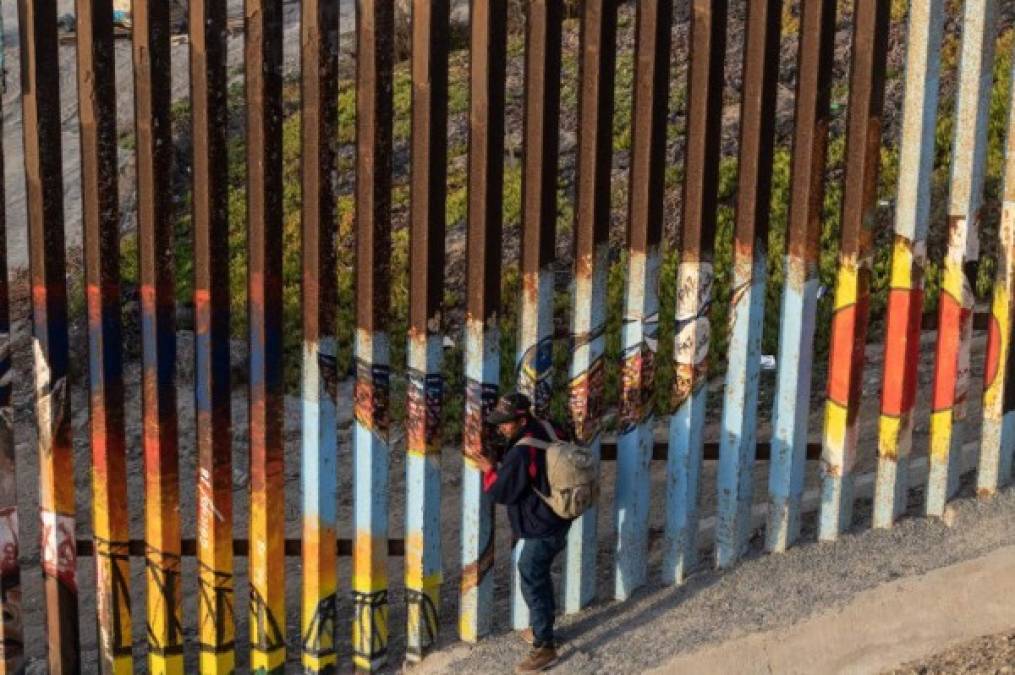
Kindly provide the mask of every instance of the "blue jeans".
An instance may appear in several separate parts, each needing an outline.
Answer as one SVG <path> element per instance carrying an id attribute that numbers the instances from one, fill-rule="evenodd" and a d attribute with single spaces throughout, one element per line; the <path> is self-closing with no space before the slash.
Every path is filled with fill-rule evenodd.
<path id="1" fill-rule="evenodd" d="M 518 569 L 522 594 L 530 613 L 530 622 L 534 636 L 534 647 L 554 646 L 555 594 L 551 573 L 551 567 L 555 558 L 566 546 L 567 532 L 550 537 L 521 539 L 521 550 L 518 560 Z"/>

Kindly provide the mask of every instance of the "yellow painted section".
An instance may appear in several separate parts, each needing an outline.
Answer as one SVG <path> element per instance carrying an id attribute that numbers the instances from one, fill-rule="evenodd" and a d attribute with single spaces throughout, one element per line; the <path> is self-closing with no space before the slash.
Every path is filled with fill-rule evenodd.
<path id="1" fill-rule="evenodd" d="M 319 642 L 314 647 L 315 651 L 333 650 L 335 646 L 334 636 L 330 631 L 322 635 L 319 630 L 317 610 L 322 600 L 336 594 L 337 586 L 335 571 L 336 557 L 334 551 L 335 531 L 329 528 L 320 531 L 316 517 L 307 517 L 304 522 L 303 567 L 303 588 L 301 610 L 301 634 L 305 636 L 312 634 L 318 636 Z M 303 651 L 300 659 L 306 672 L 319 671 L 337 666 L 337 655 L 333 653 L 321 655 Z"/>
<path id="2" fill-rule="evenodd" d="M 164 655 L 149 653 L 149 673 L 152 675 L 167 675 L 179 673 L 184 673 L 183 664 L 183 654 Z"/>
<path id="3" fill-rule="evenodd" d="M 387 543 L 385 539 L 372 536 L 367 532 L 357 535 L 354 551 L 352 588 L 355 593 L 372 594 L 386 591 L 388 587 L 386 566 Z M 365 670 L 372 670 L 373 666 L 368 658 L 359 654 L 371 654 L 375 652 L 374 646 L 387 645 L 389 633 L 388 615 L 389 611 L 388 602 L 373 607 L 368 603 L 354 607 L 353 628 L 353 646 L 355 667 Z"/>
<path id="4" fill-rule="evenodd" d="M 932 412 L 930 419 L 930 458 L 932 463 L 939 463 L 946 462 L 949 456 L 953 418 L 951 409 Z"/>
<path id="5" fill-rule="evenodd" d="M 156 637 L 157 642 L 164 645 L 168 643 L 172 632 L 166 620 L 167 616 L 163 592 L 153 571 L 149 570 L 147 576 L 148 626 L 148 633 Z M 149 652 L 149 672 L 153 675 L 183 674 L 183 658 L 181 654 L 165 655 Z M 174 611 L 179 608 L 178 598 L 171 599 L 174 605 Z M 161 573 L 164 579 L 166 571 Z"/>
<path id="6" fill-rule="evenodd" d="M 425 634 L 437 636 L 439 629 L 437 623 L 427 626 L 426 623 L 433 619 L 440 620 L 436 617 L 425 616 L 421 613 L 419 604 L 411 603 L 407 605 L 407 644 L 420 644 Z M 439 608 L 439 597 L 442 579 L 440 574 L 433 574 L 422 580 L 422 584 L 412 585 L 407 583 L 407 587 L 412 588 L 426 596 L 434 608 Z M 411 654 L 407 654 L 407 659 L 412 661 L 419 660 Z"/>
<path id="7" fill-rule="evenodd" d="M 475 611 L 471 609 L 460 609 L 459 628 L 459 635 L 462 641 L 473 643 L 478 642 L 478 635 L 476 629 Z"/>
<path id="8" fill-rule="evenodd" d="M 304 652 L 302 656 L 302 664 L 306 672 L 322 672 L 326 670 L 337 668 L 337 654 L 332 653 L 325 656 L 315 656 Z"/>
<path id="9" fill-rule="evenodd" d="M 251 670 L 256 673 L 265 673 L 282 672 L 284 667 L 286 654 L 284 646 L 270 651 L 255 649 L 251 649 Z"/>
<path id="10" fill-rule="evenodd" d="M 843 259 L 840 263 L 837 279 L 835 298 L 835 309 L 838 310 L 855 304 L 857 300 L 858 278 L 859 280 L 858 269 L 855 260 L 849 259 Z"/>
<path id="11" fill-rule="evenodd" d="M 112 675 L 133 675 L 133 666 L 132 657 L 127 655 L 119 656 L 114 658 L 112 666 Z"/>
<path id="12" fill-rule="evenodd" d="M 440 586 L 443 580 L 440 572 L 423 577 L 421 569 L 416 568 L 414 569 L 407 569 L 405 580 L 406 587 L 418 590 L 426 590 L 427 588 Z"/>
<path id="13" fill-rule="evenodd" d="M 898 417 L 883 415 L 879 417 L 879 457 L 887 459 L 896 459 L 900 457 L 900 447 L 898 441 L 900 436 L 902 425 L 902 420 Z"/>
<path id="14" fill-rule="evenodd" d="M 826 405 L 823 458 L 827 464 L 840 470 L 844 463 L 847 428 L 847 412 L 846 408 L 831 401 L 827 401 Z"/>
<path id="15" fill-rule="evenodd" d="M 261 489 L 252 488 L 250 518 L 250 536 L 251 544 L 249 562 L 251 590 L 262 599 L 264 606 L 258 607 L 251 603 L 249 613 L 251 644 L 260 644 L 259 648 L 251 648 L 251 669 L 255 672 L 281 672 L 285 662 L 286 652 L 284 644 L 275 647 L 280 636 L 271 634 L 263 635 L 259 631 L 274 630 L 263 612 L 269 613 L 276 625 L 279 633 L 284 639 L 286 628 L 286 618 L 284 601 L 285 577 L 283 546 L 283 531 L 276 526 L 281 522 L 280 513 L 269 513 L 268 499 L 274 487 L 270 480 L 265 482 L 269 485 Z"/>
<path id="16" fill-rule="evenodd" d="M 912 289 L 912 281 L 913 257 L 910 241 L 896 238 L 893 248 L 892 265 L 890 287 L 897 289 Z"/>
<path id="17" fill-rule="evenodd" d="M 1003 402 L 1005 375 L 1009 346 L 1009 334 L 1011 325 L 1010 308 L 1011 298 L 1005 283 L 999 281 L 995 286 L 993 298 L 992 315 L 996 320 L 999 330 L 998 359 L 997 372 L 992 383 L 986 389 L 984 393 L 984 417 L 1000 420 L 1003 416 Z"/>
<path id="18" fill-rule="evenodd" d="M 199 639 L 201 644 L 216 648 L 219 640 L 226 644 L 235 641 L 235 626 L 234 619 L 231 613 L 223 617 L 215 617 L 214 608 L 199 599 Z M 235 668 L 235 655 L 231 648 L 227 651 L 217 653 L 201 650 L 200 666 L 202 675 L 215 675 L 232 673 Z M 201 578 L 201 587 L 205 589 L 214 589 L 220 583 L 216 576 L 215 571 L 203 566 L 199 566 L 199 574 Z M 223 621 L 224 633 L 220 636 L 215 624 L 217 618 Z"/>
<path id="19" fill-rule="evenodd" d="M 964 276 L 962 268 L 962 260 L 957 261 L 945 258 L 941 279 L 941 289 L 953 296 L 961 306 L 964 302 L 963 298 Z"/>
<path id="20" fill-rule="evenodd" d="M 202 675 L 209 674 L 217 674 L 227 675 L 235 672 L 235 656 L 232 650 L 221 653 L 200 652 L 199 664 Z"/>
<path id="21" fill-rule="evenodd" d="M 389 635 L 388 626 L 388 607 L 385 603 L 382 607 L 374 608 L 367 606 L 359 607 L 355 609 L 357 615 L 353 617 L 353 646 L 355 651 L 369 653 L 373 644 L 387 644 Z M 353 659 L 355 667 L 365 670 L 373 670 L 373 665 L 369 659 L 356 654 Z"/>

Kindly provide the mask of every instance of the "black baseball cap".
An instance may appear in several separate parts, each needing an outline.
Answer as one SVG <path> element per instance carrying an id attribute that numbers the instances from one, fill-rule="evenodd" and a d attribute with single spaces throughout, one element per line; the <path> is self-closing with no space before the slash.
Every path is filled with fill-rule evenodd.
<path id="1" fill-rule="evenodd" d="M 516 420 L 529 414 L 531 406 L 531 401 L 527 396 L 518 392 L 513 392 L 501 396 L 494 408 L 487 417 L 487 422 L 495 425 Z"/>

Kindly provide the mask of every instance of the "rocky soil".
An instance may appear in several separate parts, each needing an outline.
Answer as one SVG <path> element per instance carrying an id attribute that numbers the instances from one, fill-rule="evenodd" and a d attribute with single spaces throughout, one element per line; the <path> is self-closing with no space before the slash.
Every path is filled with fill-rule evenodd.
<path id="1" fill-rule="evenodd" d="M 884 674 L 890 675 L 1009 675 L 1015 672 L 1015 631 L 995 635 L 981 637 L 967 643 L 946 650 L 927 658 L 913 662 Z"/>

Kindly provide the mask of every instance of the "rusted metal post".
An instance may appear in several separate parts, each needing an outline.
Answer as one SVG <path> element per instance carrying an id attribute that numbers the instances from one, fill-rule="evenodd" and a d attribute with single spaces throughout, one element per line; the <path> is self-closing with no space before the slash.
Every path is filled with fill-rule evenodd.
<path id="1" fill-rule="evenodd" d="M 118 172 L 115 79 L 112 9 L 110 0 L 78 1 L 76 5 L 77 68 L 81 151 L 81 184 L 89 348 L 90 435 L 92 464 L 92 498 L 94 531 L 97 553 L 95 557 L 100 670 L 107 674 L 131 673 L 133 669 L 129 580 L 129 545 L 120 306 Z"/>
<path id="2" fill-rule="evenodd" d="M 686 139 L 686 163 L 683 190 L 683 227 L 677 281 L 673 361 L 674 385 L 670 401 L 670 418 L 666 520 L 662 581 L 668 584 L 680 584 L 697 561 L 698 504 L 707 393 L 708 355 L 711 327 L 709 318 L 714 282 L 714 244 L 717 216 L 718 182 L 721 153 L 722 99 L 728 6 L 727 0 L 697 0 L 693 3 L 690 31 L 690 65 L 688 73 L 688 115 Z"/>
<path id="3" fill-rule="evenodd" d="M 358 154 L 356 184 L 357 254 L 356 409 L 354 444 L 355 539 L 353 566 L 353 598 L 354 602 L 353 645 L 355 667 L 373 671 L 386 664 L 388 640 L 387 555 L 388 520 L 389 424 L 389 345 L 391 209 L 393 99 L 392 95 L 394 14 L 393 3 L 382 0 L 361 0 L 357 5 L 357 142 Z"/>
<path id="4" fill-rule="evenodd" d="M 819 283 L 818 272 L 822 213 L 825 190 L 825 167 L 833 78 L 836 4 L 834 0 L 805 0 L 801 5 L 801 15 L 790 206 L 785 264 L 786 275 L 781 308 L 777 382 L 773 415 L 772 460 L 769 469 L 769 505 L 766 535 L 768 551 L 784 551 L 796 541 L 800 528 L 800 505 L 804 484 L 815 327 Z"/>
<path id="5" fill-rule="evenodd" d="M 758 394 L 766 273 L 779 58 L 782 0 L 760 0 L 749 3 L 743 73 L 744 87 L 741 114 L 739 176 L 734 239 L 729 359 L 724 396 L 718 477 L 716 544 L 716 562 L 719 567 L 729 567 L 739 558 L 749 539 L 753 490 Z"/>
<path id="6" fill-rule="evenodd" d="M 226 6 L 215 0 L 190 0 L 189 11 L 193 152 L 194 302 L 196 318 L 195 353 L 195 388 L 197 471 L 198 572 L 199 576 L 198 617 L 201 673 L 232 673 L 235 667 L 234 571 L 232 545 L 233 499 L 231 434 L 230 331 L 227 110 L 228 103 L 225 30 Z"/>
<path id="7" fill-rule="evenodd" d="M 252 548 L 250 558 L 250 614 L 251 670 L 281 674 L 286 660 L 285 565 L 283 552 L 285 519 L 284 498 L 284 446 L 283 442 L 284 386 L 282 323 L 282 251 L 283 247 L 282 170 L 282 0 L 245 0 L 245 44 L 247 117 L 248 298 L 250 357 L 250 486 L 251 494 L 250 539 L 260 543 Z"/>
<path id="8" fill-rule="evenodd" d="M 907 37 L 907 63 L 902 135 L 899 154 L 899 180 L 889 297 L 887 311 L 881 411 L 879 421 L 878 463 L 873 512 L 873 527 L 890 527 L 906 507 L 908 461 L 912 446 L 913 416 L 918 379 L 920 333 L 923 309 L 927 230 L 929 221 L 940 71 L 940 52 L 944 22 L 944 2 L 940 0 L 916 0 L 911 4 Z"/>
<path id="9" fill-rule="evenodd" d="M 841 241 L 829 360 L 829 373 L 822 457 L 822 490 L 818 537 L 823 540 L 833 540 L 851 523 L 853 500 L 853 466 L 855 461 L 857 437 L 857 417 L 860 403 L 872 270 L 872 230 L 875 218 L 881 139 L 881 120 L 891 0 L 857 0 L 854 7 L 854 44 L 852 57 L 845 182 L 842 212 Z"/>
<path id="10" fill-rule="evenodd" d="M 519 337 L 517 358 L 518 390 L 530 397 L 536 417 L 547 417 L 552 388 L 554 279 L 559 143 L 561 52 L 563 5 L 559 0 L 530 0 L 527 5 L 525 66 L 524 159 L 522 179 L 522 244 L 521 257 L 522 293 L 519 317 Z M 522 547 L 520 540 L 513 550 L 512 579 L 512 625 L 519 630 L 529 627 L 529 611 L 522 595 L 517 566 Z"/>
<path id="11" fill-rule="evenodd" d="M 998 270 L 994 291 L 992 314 L 988 338 L 981 451 L 977 481 L 977 493 L 981 496 L 991 496 L 1010 480 L 1015 440 L 1015 362 L 1011 346 L 1015 325 L 1012 314 L 1015 297 L 1015 64 L 1013 64 L 1011 96 L 1012 100 L 1009 120 L 1001 222 L 999 229 Z"/>
<path id="12" fill-rule="evenodd" d="M 603 409 L 606 287 L 609 261 L 610 191 L 616 57 L 617 8 L 614 0 L 587 0 L 582 7 L 580 46 L 580 78 L 574 249 L 575 260 L 571 333 L 572 359 L 570 367 L 569 410 L 577 439 L 598 456 L 601 444 L 601 418 Z M 563 606 L 566 613 L 577 612 L 593 600 L 596 592 L 596 574 L 598 507 L 594 505 L 572 524 L 568 537 L 564 575 Z"/>
<path id="13" fill-rule="evenodd" d="M 473 0 L 471 7 L 470 119 L 467 256 L 466 358 L 466 395 L 463 439 L 462 514 L 462 572 L 459 623 L 459 634 L 464 641 L 474 642 L 489 632 L 493 622 L 493 567 L 494 561 L 493 504 L 482 488 L 482 474 L 470 457 L 481 453 L 488 442 L 485 420 L 496 401 L 499 378 L 499 328 L 503 186 L 504 110 L 505 99 L 507 0 Z"/>
<path id="14" fill-rule="evenodd" d="M 0 548 L 3 552 L 0 562 L 0 673 L 6 675 L 19 672 L 24 661 L 24 636 L 22 623 L 16 471 L 12 397 L 13 383 L 12 354 L 6 236 L 5 187 L 0 183 Z M 4 81 L 3 22 L 0 16 L 0 92 Z M 3 126 L 0 120 L 0 176 L 4 176 L 3 147 Z"/>
<path id="15" fill-rule="evenodd" d="M 970 343 L 975 297 L 976 272 L 979 255 L 979 221 L 982 207 L 995 43 L 998 22 L 996 0 L 984 0 L 965 4 L 960 65 L 948 215 L 949 228 L 947 249 L 943 263 L 930 430 L 929 472 L 926 496 L 926 514 L 941 516 L 948 500 L 958 488 L 958 455 L 964 441 L 970 381 Z"/>
<path id="16" fill-rule="evenodd" d="M 181 610 L 178 432 L 175 374 L 176 355 L 173 232 L 170 194 L 172 151 L 170 96 L 170 12 L 168 2 L 148 0 L 133 3 L 133 52 L 137 153 L 139 255 L 140 259 L 143 387 L 142 410 L 144 428 L 143 443 L 145 462 L 147 603 L 148 669 L 160 673 L 183 673 L 183 636 Z"/>
<path id="17" fill-rule="evenodd" d="M 445 258 L 449 30 L 450 4 L 448 0 L 414 0 L 412 11 L 412 65 L 413 95 L 411 203 L 410 285 L 408 359 L 406 490 L 406 540 L 405 581 L 407 597 L 407 660 L 417 662 L 434 646 L 438 632 L 441 582 L 441 445 L 440 423 L 444 388 L 442 372 L 442 305 Z"/>
<path id="18" fill-rule="evenodd" d="M 652 448 L 654 359 L 657 352 L 659 252 L 662 225 L 672 8 L 672 0 L 639 0 L 637 8 L 631 156 L 629 198 L 627 282 L 622 333 L 623 371 L 615 498 L 617 537 L 614 597 L 624 600 L 645 581 L 646 571 L 649 497 L 649 463 Z"/>
<path id="19" fill-rule="evenodd" d="M 337 535 L 337 411 L 336 407 L 337 371 L 336 315 L 337 301 L 337 220 L 333 174 L 336 168 L 335 141 L 337 134 L 339 15 L 337 2 L 306 0 L 301 6 L 302 120 L 302 243 L 303 265 L 302 304 L 303 317 L 301 461 L 303 553 L 301 632 L 302 665 L 305 673 L 334 672 L 338 669 L 336 643 L 337 554 L 333 542 Z"/>
<path id="20" fill-rule="evenodd" d="M 24 1 L 18 3 L 20 32 L 24 147 L 34 341 L 35 405 L 39 457 L 41 554 L 44 582 L 49 669 L 56 674 L 75 673 L 80 671 L 78 592 L 76 572 L 74 481 L 66 479 L 75 472 L 70 423 L 68 319 L 66 283 L 59 78 L 56 9 L 54 0 Z"/>

